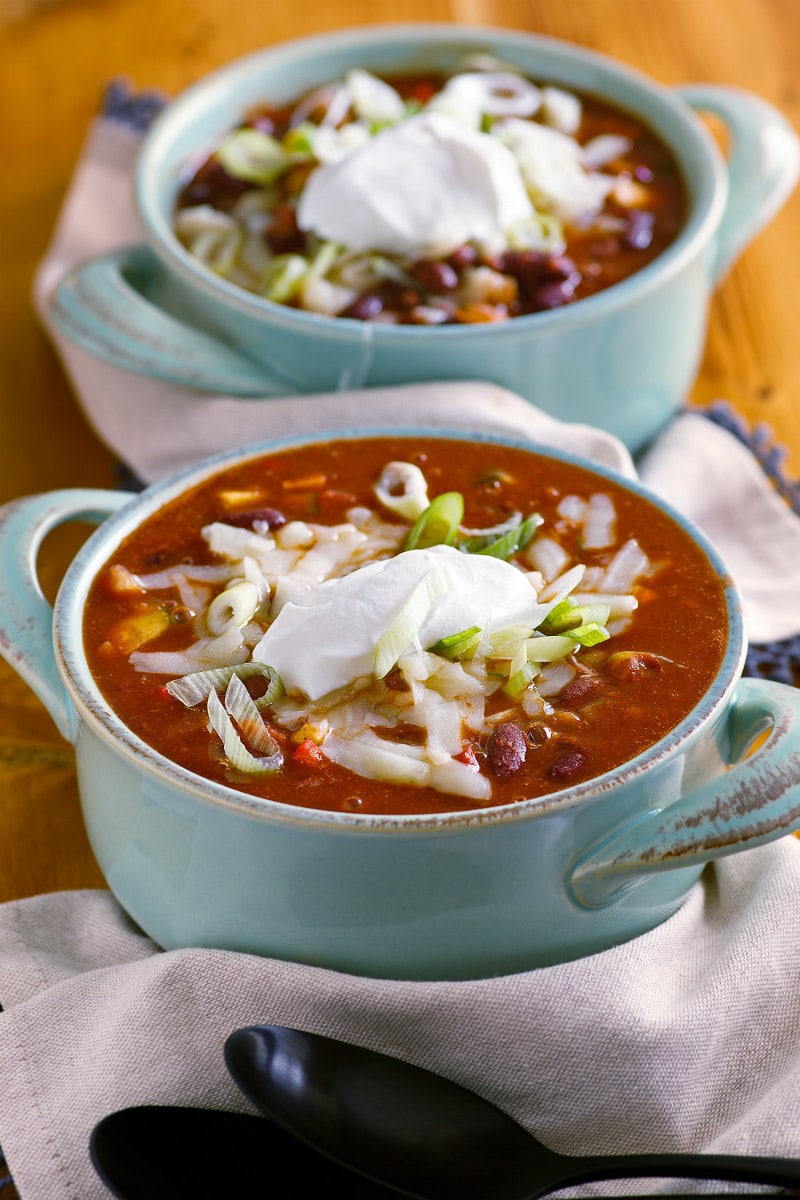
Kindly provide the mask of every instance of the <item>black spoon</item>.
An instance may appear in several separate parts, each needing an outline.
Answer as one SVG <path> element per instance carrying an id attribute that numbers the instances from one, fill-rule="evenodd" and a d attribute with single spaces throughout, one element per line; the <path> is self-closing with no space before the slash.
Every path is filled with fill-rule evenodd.
<path id="1" fill-rule="evenodd" d="M 514 1120 L 476 1094 L 436 1074 L 383 1054 L 313 1034 L 278 1026 L 254 1026 L 236 1030 L 225 1043 L 225 1057 L 229 1072 L 247 1097 L 282 1128 L 330 1158 L 381 1183 L 423 1200 L 529 1200 L 567 1186 L 604 1179 L 643 1178 L 680 1178 L 726 1180 L 800 1188 L 800 1160 L 722 1155 L 666 1154 L 573 1157 L 559 1154 L 544 1146 Z"/>
<path id="2" fill-rule="evenodd" d="M 317 1197 L 345 1197 L 349 1200 L 396 1200 L 398 1195 L 312 1151 L 264 1117 L 176 1106 L 142 1106 L 118 1110 L 95 1125 L 90 1141 L 90 1154 L 97 1173 L 119 1200 L 195 1200 L 202 1196 L 234 1197 L 238 1200 L 261 1200 L 272 1195 L 283 1200 L 310 1200 Z"/>

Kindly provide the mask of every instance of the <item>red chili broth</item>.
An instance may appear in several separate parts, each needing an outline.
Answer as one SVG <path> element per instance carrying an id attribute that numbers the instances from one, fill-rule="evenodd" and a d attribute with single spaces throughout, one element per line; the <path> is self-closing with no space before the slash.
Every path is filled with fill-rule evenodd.
<path id="1" fill-rule="evenodd" d="M 417 463 L 428 478 L 430 497 L 451 489 L 464 493 L 466 527 L 486 527 L 501 521 L 513 511 L 539 512 L 544 518 L 542 534 L 552 527 L 556 507 L 563 495 L 609 493 L 617 509 L 618 544 L 634 536 L 660 571 L 639 593 L 639 605 L 629 630 L 580 655 L 603 682 L 593 695 L 553 700 L 561 726 L 556 737 L 531 737 L 525 764 L 509 778 L 493 777 L 491 805 L 508 804 L 559 790 L 560 780 L 548 772 L 576 746 L 586 761 L 562 783 L 566 786 L 591 779 L 631 759 L 673 729 L 701 699 L 718 671 L 726 645 L 727 621 L 723 585 L 699 547 L 665 513 L 626 489 L 580 468 L 511 447 L 427 439 L 367 438 L 287 450 L 228 468 L 158 510 L 125 539 L 92 584 L 85 607 L 84 644 L 90 670 L 111 707 L 132 731 L 161 753 L 199 775 L 291 805 L 365 813 L 414 814 L 462 810 L 483 805 L 430 789 L 367 780 L 325 760 L 307 765 L 295 762 L 289 752 L 279 774 L 255 777 L 225 769 L 218 738 L 208 732 L 205 707 L 186 708 L 166 691 L 167 676 L 137 672 L 113 645 L 113 630 L 142 598 L 115 595 L 108 586 L 108 566 L 122 564 L 134 573 L 146 574 L 179 562 L 215 562 L 200 534 L 202 526 L 231 514 L 219 497 L 224 490 L 259 491 L 259 503 L 278 509 L 289 518 L 336 525 L 355 503 L 379 509 L 372 487 L 387 462 L 400 459 Z M 670 659 L 672 664 L 621 679 L 604 668 L 604 660 L 621 649 L 644 652 Z M 185 647 L 197 634 L 177 614 L 169 629 L 145 647 L 148 651 Z M 581 552 L 579 560 L 598 566 L 611 557 L 608 551 Z"/>

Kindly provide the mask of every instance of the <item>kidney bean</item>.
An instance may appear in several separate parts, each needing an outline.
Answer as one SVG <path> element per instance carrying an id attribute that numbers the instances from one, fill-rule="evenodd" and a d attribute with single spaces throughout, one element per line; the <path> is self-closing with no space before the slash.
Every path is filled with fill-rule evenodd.
<path id="1" fill-rule="evenodd" d="M 499 256 L 493 265 L 502 273 L 510 275 L 517 280 L 522 301 L 527 301 L 539 295 L 546 286 L 568 284 L 573 288 L 581 279 L 573 260 L 566 255 L 551 255 L 535 250 L 525 251 L 511 251 Z M 540 307 L 554 307 L 554 304 L 544 304 Z"/>
<path id="2" fill-rule="evenodd" d="M 623 236 L 623 241 L 634 249 L 645 249 L 652 243 L 654 222 L 654 213 L 636 210 L 630 216 L 627 229 Z"/>
<path id="3" fill-rule="evenodd" d="M 237 512 L 225 513 L 221 519 L 227 524 L 237 527 L 255 529 L 257 523 L 261 525 L 268 530 L 274 530 L 286 524 L 287 518 L 278 510 L 267 507 L 261 507 Z"/>
<path id="4" fill-rule="evenodd" d="M 422 292 L 393 280 L 385 280 L 372 291 L 364 292 L 338 315 L 366 321 L 385 320 L 391 318 L 399 322 L 408 319 L 413 323 L 430 323 L 416 320 L 409 315 L 424 301 Z"/>
<path id="5" fill-rule="evenodd" d="M 550 269 L 556 277 L 565 281 L 569 281 L 575 285 L 580 281 L 581 275 L 575 263 L 572 258 L 564 254 L 551 257 L 549 261 Z"/>
<path id="6" fill-rule="evenodd" d="M 583 767 L 587 759 L 586 754 L 577 748 L 561 756 L 552 763 L 547 772 L 548 777 L 556 781 L 563 781 L 568 779 Z"/>
<path id="7" fill-rule="evenodd" d="M 565 280 L 545 285 L 537 289 L 532 297 L 531 304 L 534 309 L 538 311 L 548 310 L 560 307 L 574 299 L 574 286 L 569 281 Z"/>
<path id="8" fill-rule="evenodd" d="M 400 313 L 406 313 L 424 301 L 422 289 L 417 290 L 412 286 L 408 286 L 398 281 L 386 280 L 381 284 L 379 291 L 384 303 L 384 307 L 392 309 Z"/>
<path id="9" fill-rule="evenodd" d="M 249 127 L 257 130 L 271 136 L 275 134 L 276 130 L 276 122 L 268 113 L 259 111 L 252 114 L 247 123 Z"/>
<path id="10" fill-rule="evenodd" d="M 384 302 L 381 296 L 374 292 L 365 292 L 354 301 L 340 314 L 344 316 L 366 321 L 374 320 L 383 310 Z"/>
<path id="11" fill-rule="evenodd" d="M 490 768 L 495 775 L 506 777 L 516 772 L 524 763 L 527 750 L 527 743 L 520 725 L 515 722 L 501 722 L 495 728 L 489 738 L 487 748 L 487 759 Z"/>
<path id="12" fill-rule="evenodd" d="M 272 221 L 266 231 L 265 236 L 270 246 L 275 253 L 293 253 L 302 252 L 305 246 L 304 236 L 297 226 L 296 211 L 290 204 L 280 203 L 274 207 Z"/>
<path id="13" fill-rule="evenodd" d="M 182 207 L 209 204 L 225 212 L 245 192 L 252 189 L 254 185 L 248 181 L 234 178 L 227 173 L 221 163 L 212 156 L 200 168 L 195 175 L 183 188 L 178 199 L 178 206 Z"/>
<path id="14" fill-rule="evenodd" d="M 558 695 L 558 703 L 562 705 L 579 707 L 582 703 L 588 702 L 597 691 L 600 686 L 600 681 L 597 676 L 586 674 L 578 676 L 565 686 Z"/>
<path id="15" fill-rule="evenodd" d="M 454 290 L 458 286 L 459 280 L 458 275 L 454 267 L 445 261 L 421 259 L 411 265 L 409 269 L 410 274 L 427 292 L 440 293 Z"/>
<path id="16" fill-rule="evenodd" d="M 446 261 L 458 272 L 468 266 L 474 265 L 478 259 L 478 252 L 474 247 L 468 244 L 465 244 L 455 250 L 448 256 Z"/>
<path id="17" fill-rule="evenodd" d="M 649 652 L 635 651 L 623 651 L 612 655 L 608 661 L 608 671 L 617 679 L 625 683 L 653 671 L 660 672 L 663 668 L 665 660 L 659 656 Z"/>

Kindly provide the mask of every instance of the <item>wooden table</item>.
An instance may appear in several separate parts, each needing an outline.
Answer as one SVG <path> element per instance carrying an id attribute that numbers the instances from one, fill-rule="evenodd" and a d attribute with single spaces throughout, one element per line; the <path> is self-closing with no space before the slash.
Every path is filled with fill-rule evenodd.
<path id="1" fill-rule="evenodd" d="M 322 30 L 381 21 L 434 20 L 512 27 L 556 36 L 604 51 L 669 85 L 702 80 L 743 86 L 777 105 L 800 129 L 800 0 L 334 0 L 234 4 L 213 0 L 0 0 L 0 121 L 2 128 L 0 340 L 1 354 L 0 503 L 22 494 L 66 486 L 113 486 L 114 461 L 86 423 L 57 360 L 35 319 L 29 297 L 32 274 L 46 247 L 86 131 L 108 79 L 127 75 L 136 86 L 175 92 L 212 68 L 255 47 Z M 692 398 L 701 403 L 726 396 L 749 422 L 767 422 L 789 451 L 788 470 L 800 476 L 800 340 L 796 310 L 797 281 L 800 277 L 800 194 L 796 194 L 735 267 L 714 299 L 707 352 Z M 57 889 L 103 885 L 81 824 L 71 748 L 59 737 L 44 709 L 6 664 L 0 660 L 0 901 Z M 78 542 L 76 532 L 62 529 L 48 541 L 41 571 L 49 595 Z"/>

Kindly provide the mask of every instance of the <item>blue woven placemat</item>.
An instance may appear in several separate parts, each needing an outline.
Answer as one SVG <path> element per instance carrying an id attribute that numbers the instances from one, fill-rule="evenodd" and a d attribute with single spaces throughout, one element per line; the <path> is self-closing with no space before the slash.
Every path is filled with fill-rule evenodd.
<path id="1" fill-rule="evenodd" d="M 708 419 L 728 430 L 748 447 L 775 488 L 796 514 L 800 515 L 800 482 L 788 478 L 785 467 L 787 448 L 775 443 L 771 428 L 765 424 L 757 424 L 750 429 L 728 402 L 718 401 L 707 407 L 696 410 Z M 749 646 L 745 667 L 745 675 L 766 677 L 793 686 L 800 684 L 800 634 L 788 639 Z"/>

